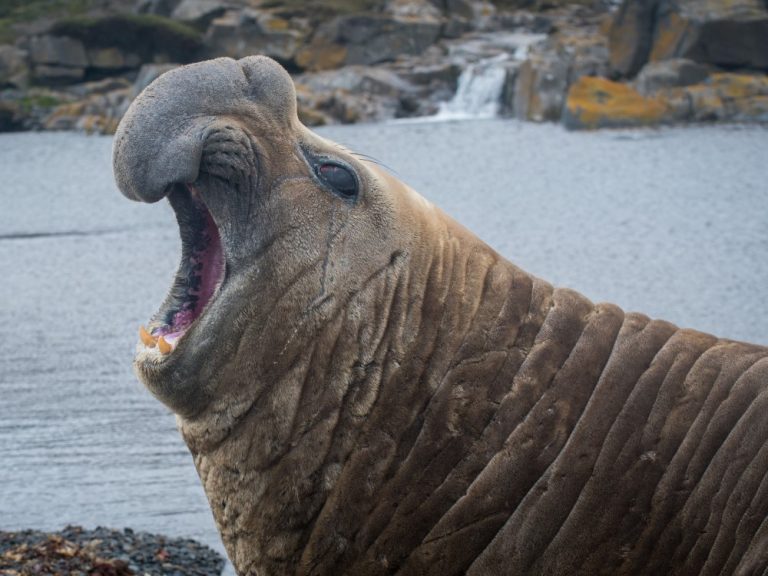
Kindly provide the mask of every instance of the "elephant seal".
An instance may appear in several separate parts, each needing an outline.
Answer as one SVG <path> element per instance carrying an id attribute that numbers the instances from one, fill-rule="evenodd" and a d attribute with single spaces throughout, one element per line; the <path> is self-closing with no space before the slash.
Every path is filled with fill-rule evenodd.
<path id="1" fill-rule="evenodd" d="M 589 300 L 573 291 L 557 288 L 517 268 L 421 196 L 377 166 L 310 132 L 298 122 L 292 80 L 278 64 L 262 56 L 239 60 L 221 59 L 186 66 L 161 76 L 136 99 L 120 125 L 114 145 L 114 170 L 120 190 L 129 198 L 151 203 L 167 197 L 177 216 L 183 247 L 178 275 L 165 302 L 143 333 L 136 357 L 137 374 L 153 394 L 176 413 L 227 550 L 239 574 L 258 575 L 759 574 L 768 566 L 768 348 L 720 339 Z"/>

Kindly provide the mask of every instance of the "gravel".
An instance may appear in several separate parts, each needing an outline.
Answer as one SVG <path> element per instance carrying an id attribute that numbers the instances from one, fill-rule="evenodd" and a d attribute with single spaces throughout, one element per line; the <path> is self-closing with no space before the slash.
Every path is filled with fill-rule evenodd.
<path id="1" fill-rule="evenodd" d="M 30 530 L 15 532 L 0 531 L 0 573 L 4 576 L 50 575 L 91 576 L 220 576 L 225 560 L 220 554 L 195 540 L 169 537 L 126 529 L 121 531 L 100 527 L 90 531 L 78 526 L 68 526 L 59 532 L 45 532 Z"/>

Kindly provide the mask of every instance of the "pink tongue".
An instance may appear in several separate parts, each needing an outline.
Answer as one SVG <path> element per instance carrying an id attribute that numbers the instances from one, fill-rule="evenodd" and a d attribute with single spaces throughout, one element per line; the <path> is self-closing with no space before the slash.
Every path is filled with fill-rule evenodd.
<path id="1" fill-rule="evenodd" d="M 210 300 L 214 293 L 223 271 L 223 252 L 217 226 L 215 224 L 209 212 L 206 212 L 206 229 L 205 233 L 207 240 L 205 249 L 200 254 L 193 258 L 193 262 L 203 262 L 202 275 L 202 281 L 199 290 L 196 294 L 198 298 L 195 308 L 195 318 L 199 315 Z"/>
<path id="2" fill-rule="evenodd" d="M 200 281 L 197 289 L 189 291 L 188 295 L 197 297 L 194 306 L 187 306 L 174 314 L 171 324 L 153 331 L 153 335 L 163 336 L 168 342 L 179 338 L 201 313 L 213 295 L 222 276 L 224 263 L 221 242 L 217 228 L 210 214 L 206 211 L 205 218 L 204 243 L 205 247 L 202 251 L 196 252 L 190 257 L 189 266 L 193 269 L 200 268 Z"/>

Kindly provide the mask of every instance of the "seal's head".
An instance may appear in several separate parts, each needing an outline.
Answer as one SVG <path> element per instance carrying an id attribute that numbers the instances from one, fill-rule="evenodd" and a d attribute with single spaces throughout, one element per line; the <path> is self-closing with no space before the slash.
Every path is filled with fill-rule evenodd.
<path id="1" fill-rule="evenodd" d="M 413 216 L 415 210 L 430 210 L 430 204 L 375 165 L 308 131 L 297 119 L 295 94 L 291 78 L 276 62 L 264 57 L 249 57 L 241 60 L 219 59 L 187 66 L 165 73 L 135 100 L 118 129 L 114 149 L 114 169 L 119 189 L 131 199 L 152 203 L 167 197 L 176 214 L 183 246 L 181 261 L 172 289 L 143 334 L 136 359 L 137 373 L 149 389 L 180 416 L 191 418 L 206 410 L 223 411 L 234 418 L 251 404 L 266 382 L 291 367 L 297 347 L 306 349 L 308 335 L 318 323 L 325 322 L 377 275 L 396 265 L 418 241 L 419 229 Z"/>
<path id="2" fill-rule="evenodd" d="M 437 344 L 478 313 L 474 296 L 508 281 L 509 272 L 487 273 L 498 257 L 481 242 L 379 166 L 311 133 L 298 121 L 292 79 L 276 62 L 260 56 L 239 60 L 221 59 L 181 67 L 160 77 L 136 99 L 120 124 L 114 146 L 114 168 L 119 187 L 128 198 L 152 203 L 167 197 L 177 216 L 183 246 L 180 266 L 168 297 L 142 334 L 135 363 L 138 375 L 152 393 L 176 413 L 182 435 L 191 451 L 229 555 L 240 573 L 290 573 L 298 566 L 329 565 L 318 573 L 337 573 L 337 555 L 348 555 L 353 548 L 336 542 L 341 513 L 353 533 L 365 515 L 352 511 L 372 504 L 372 473 L 382 473 L 393 452 L 393 438 L 409 429 L 411 439 L 427 394 L 437 385 L 442 368 L 426 371 L 426 367 L 446 360 L 460 342 Z M 526 290 L 526 280 L 514 281 Z"/>

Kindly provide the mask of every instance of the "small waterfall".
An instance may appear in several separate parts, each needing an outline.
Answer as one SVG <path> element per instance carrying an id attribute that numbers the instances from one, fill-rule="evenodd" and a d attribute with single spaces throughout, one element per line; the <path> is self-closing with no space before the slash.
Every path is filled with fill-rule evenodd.
<path id="1" fill-rule="evenodd" d="M 460 75 L 456 93 L 450 101 L 441 103 L 439 110 L 434 119 L 441 119 L 490 118 L 498 115 L 501 97 L 507 73 L 504 63 L 509 60 L 504 54 L 469 64 Z"/>

